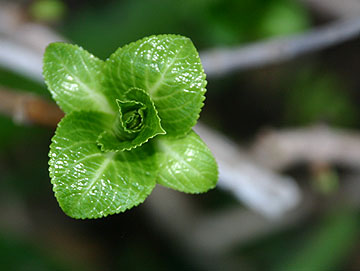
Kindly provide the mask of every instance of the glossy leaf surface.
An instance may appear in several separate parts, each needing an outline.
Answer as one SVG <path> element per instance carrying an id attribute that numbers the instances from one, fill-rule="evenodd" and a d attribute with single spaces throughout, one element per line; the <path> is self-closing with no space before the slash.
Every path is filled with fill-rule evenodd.
<path id="1" fill-rule="evenodd" d="M 101 84 L 104 62 L 90 54 L 85 50 L 78 46 L 59 42 L 50 44 L 45 51 L 44 60 L 44 65 L 43 74 L 47 85 L 54 99 L 65 113 L 69 113 L 73 111 L 90 110 L 111 113 L 115 112 L 110 106 L 103 92 Z"/>
<path id="2" fill-rule="evenodd" d="M 126 91 L 133 87 L 138 87 L 148 92 L 155 105 L 160 117 L 162 126 L 169 135 L 178 136 L 185 135 L 195 124 L 199 116 L 203 104 L 206 84 L 205 75 L 197 52 L 191 40 L 185 37 L 174 35 L 160 35 L 145 38 L 118 49 L 106 62 L 106 76 L 107 89 L 110 90 L 108 97 L 111 101 L 117 98 L 124 96 Z"/>
<path id="3" fill-rule="evenodd" d="M 208 148 L 199 136 L 195 132 L 192 131 L 183 138 L 160 137 L 157 140 L 158 153 L 157 154 L 160 166 L 157 182 L 167 187 L 184 192 L 191 193 L 198 193 L 205 192 L 214 187 L 216 184 L 218 176 L 216 161 Z"/>
<path id="4" fill-rule="evenodd" d="M 101 152 L 96 142 L 98 134 L 110 124 L 113 116 L 98 112 L 75 112 L 66 116 L 59 125 L 50 147 L 50 174 L 54 188 L 55 195 L 65 213 L 74 218 L 96 218 L 118 213 L 137 205 L 145 200 L 155 186 L 155 182 L 157 163 L 150 145 L 128 152 Z"/>
<path id="5" fill-rule="evenodd" d="M 80 47 L 62 43 L 55 43 L 48 46 L 44 58 L 44 77 L 53 97 L 67 115 L 58 126 L 50 148 L 49 172 L 56 198 L 64 212 L 73 218 L 97 218 L 121 212 L 143 202 L 155 186 L 156 182 L 177 190 L 192 193 L 204 192 L 215 186 L 217 178 L 217 169 L 215 160 L 203 141 L 191 130 L 198 118 L 203 103 L 206 83 L 205 76 L 196 49 L 188 38 L 175 35 L 162 35 L 145 38 L 119 49 L 105 62 L 98 59 Z"/>

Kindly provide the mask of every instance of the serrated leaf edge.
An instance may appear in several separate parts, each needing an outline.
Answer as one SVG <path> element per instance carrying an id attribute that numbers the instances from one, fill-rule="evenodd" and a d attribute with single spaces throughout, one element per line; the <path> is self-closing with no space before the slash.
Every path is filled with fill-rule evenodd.
<path id="1" fill-rule="evenodd" d="M 125 212 L 125 211 L 133 208 L 136 207 L 144 202 L 151 193 L 155 187 L 157 183 L 155 178 L 153 187 L 151 189 L 150 188 L 148 193 L 144 193 L 144 198 L 135 204 L 124 209 L 120 211 L 115 210 L 114 212 L 110 212 L 106 214 L 102 214 L 98 216 L 91 216 L 93 217 L 71 215 L 66 212 L 62 204 L 60 199 L 59 201 L 58 193 L 56 190 L 56 185 L 54 182 L 54 176 L 52 171 L 54 161 L 54 157 L 51 155 L 53 151 L 52 148 L 53 144 L 55 144 L 54 139 L 57 135 L 57 130 L 61 127 L 62 123 L 65 118 L 63 118 L 59 123 L 54 135 L 51 139 L 50 149 L 48 155 L 49 159 L 48 163 L 49 167 L 49 173 L 51 181 L 52 186 L 52 190 L 58 203 L 60 207 L 66 215 L 75 219 L 82 219 L 80 220 L 93 219 L 104 218 L 108 216 Z M 72 113 L 70 113 L 66 115 L 70 115 Z M 78 111 L 73 111 L 76 112 L 80 112 Z M 86 112 L 88 111 L 84 111 L 82 112 Z M 98 111 L 94 111 L 92 112 L 96 112 Z M 99 152 L 100 154 L 100 149 Z"/>

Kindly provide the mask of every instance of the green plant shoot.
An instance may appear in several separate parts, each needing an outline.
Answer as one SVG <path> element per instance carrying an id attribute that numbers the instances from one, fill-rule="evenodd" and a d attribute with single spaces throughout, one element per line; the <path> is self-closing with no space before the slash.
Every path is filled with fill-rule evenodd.
<path id="1" fill-rule="evenodd" d="M 66 214 L 74 218 L 98 218 L 124 211 L 143 202 L 157 184 L 188 193 L 203 193 L 214 187 L 217 181 L 217 166 L 214 158 L 202 139 L 191 129 L 196 123 L 203 105 L 206 84 L 205 75 L 197 51 L 190 39 L 176 35 L 161 35 L 147 37 L 120 48 L 105 61 L 100 60 L 79 46 L 63 43 L 51 43 L 45 51 L 43 74 L 47 85 L 54 99 L 66 114 L 59 124 L 50 146 L 49 170 L 54 192 L 60 206 Z"/>

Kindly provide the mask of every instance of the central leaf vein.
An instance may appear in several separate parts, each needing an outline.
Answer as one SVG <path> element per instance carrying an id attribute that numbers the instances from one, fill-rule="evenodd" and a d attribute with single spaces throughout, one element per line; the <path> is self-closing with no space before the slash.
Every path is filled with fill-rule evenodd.
<path id="1" fill-rule="evenodd" d="M 179 55 L 182 51 L 184 47 L 184 45 L 181 45 L 179 49 L 172 60 L 167 64 L 163 72 L 161 73 L 159 78 L 154 84 L 148 91 L 150 95 L 154 95 L 155 93 L 158 89 L 162 83 L 165 78 L 165 76 L 170 68 L 170 66 L 171 68 L 177 59 L 178 61 L 178 57 Z"/>
<path id="2" fill-rule="evenodd" d="M 112 161 L 112 160 L 116 154 L 117 153 L 107 153 L 106 156 L 106 158 L 98 169 L 95 173 L 93 177 L 87 186 L 87 188 L 81 193 L 81 197 L 79 200 L 78 204 L 80 205 L 81 202 L 84 196 L 86 196 L 91 189 L 92 189 L 95 184 L 99 179 L 104 172 Z"/>

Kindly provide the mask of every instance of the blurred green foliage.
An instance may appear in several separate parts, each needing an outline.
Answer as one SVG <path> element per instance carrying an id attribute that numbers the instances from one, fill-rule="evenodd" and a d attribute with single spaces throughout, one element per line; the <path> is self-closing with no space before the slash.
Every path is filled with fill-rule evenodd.
<path id="1" fill-rule="evenodd" d="M 60 0 L 37 0 L 31 4 L 29 11 L 31 16 L 36 20 L 46 22 L 50 22 L 60 20 L 64 15 L 66 11 L 66 7 L 64 3 Z"/>
<path id="2" fill-rule="evenodd" d="M 359 233 L 359 218 L 356 212 L 345 209 L 340 209 L 326 217 L 319 224 L 304 240 L 303 243 L 279 268 L 275 268 L 274 270 L 284 271 L 301 270 L 331 271 L 342 270 L 341 266 L 349 258 L 351 249 L 353 249 L 358 239 Z"/>
<path id="3" fill-rule="evenodd" d="M 88 7 L 72 14 L 70 18 L 64 23 L 63 32 L 74 42 L 81 45 L 97 56 L 105 58 L 120 46 L 148 35 L 167 33 L 181 34 L 190 37 L 198 48 L 233 45 L 266 37 L 292 33 L 304 30 L 310 25 L 309 16 L 303 7 L 295 1 L 289 0 L 245 0 L 241 1 L 233 0 L 202 0 L 198 1 L 186 0 L 180 1 L 158 0 L 149 1 L 145 0 L 112 1 L 107 5 L 96 5 Z"/>
<path id="4" fill-rule="evenodd" d="M 186 263 L 182 256 L 168 248 L 168 250 L 161 253 L 155 250 L 151 249 L 148 244 L 146 244 L 141 240 L 135 240 L 130 244 L 128 245 L 126 249 L 119 253 L 119 255 L 117 258 L 117 270 L 148 271 L 168 270 L 177 271 L 183 271 L 186 264 L 186 271 L 194 271 L 198 270 L 191 265 L 191 263 Z M 166 254 L 166 257 L 163 255 Z"/>
<path id="5" fill-rule="evenodd" d="M 295 1 L 275 1 L 267 10 L 264 15 L 264 17 L 258 27 L 259 37 L 272 37 L 282 35 L 289 35 L 295 32 L 299 32 L 309 27 L 309 18 L 307 12 L 300 6 L 299 2 Z"/>
<path id="6" fill-rule="evenodd" d="M 340 186 L 339 174 L 337 173 L 335 169 L 330 168 L 326 168 L 328 169 L 321 170 L 314 175 L 316 176 L 313 176 L 312 185 L 314 189 L 315 190 L 325 195 L 329 195 L 338 191 Z"/>
<path id="7" fill-rule="evenodd" d="M 19 141 L 25 140 L 29 140 L 29 138 L 35 137 L 44 130 L 40 128 L 36 127 L 28 127 L 21 125 L 16 124 L 13 120 L 7 117 L 0 115 L 0 150 L 3 148 L 12 148 L 15 144 L 19 144 Z M 9 88 L 15 91 L 21 90 L 22 91 L 27 91 L 35 94 L 40 95 L 46 98 L 50 98 L 50 95 L 45 86 L 45 84 L 40 84 L 20 75 L 0 67 L 0 86 Z"/>
<path id="8" fill-rule="evenodd" d="M 16 90 L 23 90 L 34 93 L 38 95 L 39 95 L 50 98 L 50 94 L 45 85 L 45 83 L 41 84 L 32 80 L 15 73 L 11 71 L 9 71 L 1 67 L 0 68 L 0 86 L 4 87 L 8 87 L 13 89 Z"/>
<path id="9" fill-rule="evenodd" d="M 299 73 L 295 80 L 286 92 L 285 105 L 285 111 L 284 113 L 287 124 L 296 125 L 306 125 L 318 122 L 324 122 L 330 125 L 351 127 L 356 126 L 359 121 L 357 105 L 351 96 L 349 91 L 338 76 L 330 72 L 308 69 Z"/>
<path id="10" fill-rule="evenodd" d="M 241 248 L 236 252 L 241 255 L 244 261 L 252 263 L 255 270 L 290 271 L 329 271 L 346 270 L 346 262 L 351 256 L 351 251 L 357 243 L 359 235 L 359 226 L 360 220 L 358 212 L 345 207 L 334 210 L 330 213 L 313 218 L 305 224 L 300 222 L 290 230 L 280 232 L 265 238 L 260 239 L 248 245 Z"/>
<path id="11" fill-rule="evenodd" d="M 0 261 L 0 270 L 15 271 L 50 271 L 75 270 L 85 270 L 79 266 L 79 265 L 60 260 L 51 251 L 47 251 L 36 242 L 30 241 L 20 238 L 8 233 L 0 232 L 0 252 L 1 256 Z"/>

